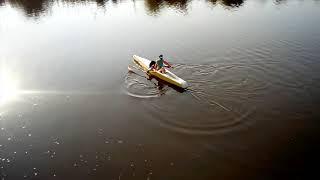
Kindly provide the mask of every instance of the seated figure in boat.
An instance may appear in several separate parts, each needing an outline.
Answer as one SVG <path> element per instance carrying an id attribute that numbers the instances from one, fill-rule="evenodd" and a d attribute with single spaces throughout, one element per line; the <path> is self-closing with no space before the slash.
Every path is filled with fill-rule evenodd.
<path id="1" fill-rule="evenodd" d="M 164 62 L 163 55 L 160 55 L 158 60 L 157 61 L 156 65 L 157 63 L 157 70 L 161 73 L 165 73 Z"/>
<path id="2" fill-rule="evenodd" d="M 155 61 L 151 61 L 149 65 L 149 67 L 148 72 L 152 70 L 157 70 L 157 65 Z"/>
<path id="3" fill-rule="evenodd" d="M 166 71 L 165 72 L 165 67 L 169 67 L 170 69 L 171 65 L 168 62 L 164 61 L 163 56 L 164 55 L 160 55 L 159 57 L 159 61 L 158 59 L 155 63 L 155 61 L 151 61 L 149 65 L 149 71 L 152 70 L 156 70 L 160 72 L 161 73 L 165 73 Z"/>

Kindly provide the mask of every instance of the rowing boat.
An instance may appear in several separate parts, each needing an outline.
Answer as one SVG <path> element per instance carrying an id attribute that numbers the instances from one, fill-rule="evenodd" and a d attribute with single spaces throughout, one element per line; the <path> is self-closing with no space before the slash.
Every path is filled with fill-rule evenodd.
<path id="1" fill-rule="evenodd" d="M 148 72 L 149 74 L 158 78 L 166 82 L 174 85 L 181 88 L 185 88 L 184 89 L 188 87 L 188 85 L 186 81 L 180 78 L 173 73 L 166 69 L 165 73 L 162 73 L 158 71 L 154 70 L 152 70 Z M 149 68 L 149 65 L 151 61 L 145 58 L 140 57 L 136 55 L 133 55 L 133 59 L 135 63 L 139 65 L 145 72 L 147 72 Z"/>

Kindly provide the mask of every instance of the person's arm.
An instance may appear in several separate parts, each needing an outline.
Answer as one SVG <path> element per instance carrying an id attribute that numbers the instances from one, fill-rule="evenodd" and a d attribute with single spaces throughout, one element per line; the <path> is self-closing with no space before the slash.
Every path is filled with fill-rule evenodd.
<path id="1" fill-rule="evenodd" d="M 148 73 L 155 68 L 153 67 L 155 66 L 151 66 L 147 71 L 147 73 Z"/>
<path id="2" fill-rule="evenodd" d="M 166 67 L 171 68 L 172 67 L 168 62 L 164 60 L 165 61 L 163 61 L 166 66 Z"/>

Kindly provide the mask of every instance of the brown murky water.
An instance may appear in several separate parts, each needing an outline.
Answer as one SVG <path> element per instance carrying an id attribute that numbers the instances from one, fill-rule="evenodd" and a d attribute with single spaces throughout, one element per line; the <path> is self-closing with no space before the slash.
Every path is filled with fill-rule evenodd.
<path id="1" fill-rule="evenodd" d="M 320 3 L 316 0 L 303 1 L 225 0 L 156 1 L 152 0 L 97 1 L 63 0 L 0 0 L 0 175 L 1 179 L 144 179 L 148 180 L 157 179 L 303 179 L 317 175 L 315 163 L 319 162 L 319 121 L 320 89 Z M 154 79 L 150 81 L 145 74 L 137 69 L 128 73 L 128 65 L 132 65 L 132 54 L 154 59 L 161 53 L 175 66 L 172 71 L 191 85 L 184 93 L 173 88 Z"/>

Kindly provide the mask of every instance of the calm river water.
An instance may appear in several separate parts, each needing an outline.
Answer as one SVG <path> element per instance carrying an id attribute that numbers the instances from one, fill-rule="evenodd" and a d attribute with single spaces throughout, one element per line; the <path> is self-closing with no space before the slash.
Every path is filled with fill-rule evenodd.
<path id="1" fill-rule="evenodd" d="M 0 0 L 0 179 L 103 179 L 118 180 L 131 179 L 160 180 L 265 179 L 308 179 L 312 176 L 319 176 L 316 165 L 319 161 L 320 56 L 320 2 L 316 0 L 181 0 L 111 0 Z M 172 72 L 189 82 L 190 86 L 184 93 L 154 79 L 148 80 L 146 75 L 138 69 L 128 73 L 128 66 L 134 66 L 131 59 L 134 54 L 155 60 L 161 53 L 173 66 Z"/>

